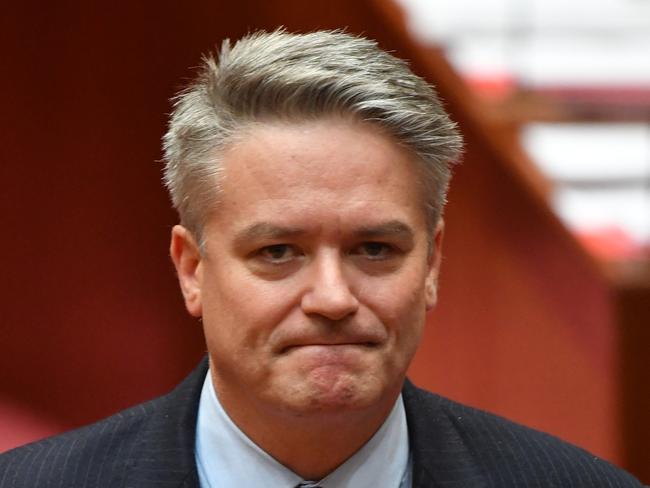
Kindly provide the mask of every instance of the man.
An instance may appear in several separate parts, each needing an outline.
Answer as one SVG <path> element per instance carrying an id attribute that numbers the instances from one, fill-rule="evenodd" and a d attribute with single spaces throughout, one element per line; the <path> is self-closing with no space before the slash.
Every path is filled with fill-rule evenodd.
<path id="1" fill-rule="evenodd" d="M 261 486 L 382 487 L 641 486 L 631 475 L 554 438 L 423 391 L 405 381 L 405 374 L 422 335 L 426 311 L 435 306 L 443 227 L 441 215 L 452 164 L 458 157 L 462 141 L 430 86 L 410 72 L 405 64 L 377 48 L 373 42 L 336 31 L 297 35 L 280 31 L 249 35 L 233 46 L 225 43 L 217 60 L 207 59 L 197 80 L 178 96 L 164 142 L 166 159 L 165 181 L 182 223 L 173 228 L 170 248 L 187 309 L 203 323 L 210 358 L 171 394 L 90 426 L 9 452 L 0 460 L 0 487 L 21 486 L 127 487 L 180 486 L 224 487 Z"/>

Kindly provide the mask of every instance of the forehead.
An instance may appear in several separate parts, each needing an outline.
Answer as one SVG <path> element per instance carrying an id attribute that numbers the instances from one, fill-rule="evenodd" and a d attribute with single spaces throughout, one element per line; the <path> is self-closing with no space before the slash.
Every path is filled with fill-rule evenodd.
<path id="1" fill-rule="evenodd" d="M 225 150 L 222 156 L 223 171 L 220 204 L 215 214 L 216 219 L 232 223 L 240 219 L 271 218 L 278 220 L 291 217 L 295 220 L 333 218 L 366 220 L 375 218 L 381 220 L 410 219 L 415 225 L 425 218 L 425 206 L 421 197 L 419 174 L 414 156 L 379 129 L 366 123 L 336 118 L 295 123 L 269 123 L 253 125 Z"/>

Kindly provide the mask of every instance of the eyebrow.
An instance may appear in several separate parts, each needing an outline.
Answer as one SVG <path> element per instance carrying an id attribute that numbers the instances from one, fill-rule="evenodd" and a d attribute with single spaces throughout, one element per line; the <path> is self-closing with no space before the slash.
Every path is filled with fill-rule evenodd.
<path id="1" fill-rule="evenodd" d="M 392 220 L 375 225 L 361 227 L 353 231 L 356 237 L 368 239 L 386 237 L 392 237 L 407 238 L 413 240 L 415 236 L 415 234 L 411 227 L 404 223 L 398 220 Z"/>
<path id="2" fill-rule="evenodd" d="M 297 227 L 292 227 L 280 226 L 266 222 L 260 222 L 251 225 L 236 233 L 234 240 L 236 244 L 259 240 L 272 240 L 288 238 L 293 238 L 308 233 L 305 229 Z M 364 226 L 354 229 L 353 234 L 356 238 L 365 239 L 370 239 L 386 237 L 396 237 L 414 240 L 415 234 L 411 227 L 404 223 L 398 220 L 392 220 L 374 225 Z"/>
<path id="3" fill-rule="evenodd" d="M 260 222 L 251 225 L 243 229 L 236 234 L 234 239 L 236 243 L 244 243 L 252 240 L 273 239 L 279 239 L 299 236 L 305 233 L 303 229 L 292 227 L 279 226 L 265 222 Z"/>

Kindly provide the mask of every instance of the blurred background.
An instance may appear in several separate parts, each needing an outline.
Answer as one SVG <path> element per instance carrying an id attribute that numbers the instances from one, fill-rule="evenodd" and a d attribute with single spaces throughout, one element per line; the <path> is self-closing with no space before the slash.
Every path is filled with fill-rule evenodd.
<path id="1" fill-rule="evenodd" d="M 186 316 L 167 251 L 169 232 L 176 219 L 161 183 L 160 144 L 172 95 L 190 78 L 201 56 L 227 37 L 234 39 L 252 30 L 283 25 L 294 32 L 341 27 L 377 39 L 383 47 L 410 61 L 414 71 L 435 84 L 466 138 L 466 155 L 455 176 L 449 200 L 439 307 L 431 313 L 425 338 L 409 374 L 417 384 L 469 404 L 495 412 L 574 442 L 650 481 L 650 103 L 650 2 L 643 0 L 579 0 L 568 4 L 553 0 L 339 0 L 303 2 L 297 0 L 160 2 L 27 2 L 7 3 L 0 18 L 3 109 L 0 113 L 0 201 L 2 273 L 0 283 L 0 451 L 86 423 L 171 389 L 200 359 L 205 351 L 199 323 Z"/>
<path id="2" fill-rule="evenodd" d="M 639 0 L 579 0 L 569 3 L 558 0 L 397 0 L 405 9 L 410 32 L 424 43 L 443 46 L 448 60 L 467 83 L 505 122 L 514 125 L 520 143 L 547 186 L 550 205 L 590 252 L 605 260 L 624 260 L 647 257 L 650 244 L 650 2 Z"/>

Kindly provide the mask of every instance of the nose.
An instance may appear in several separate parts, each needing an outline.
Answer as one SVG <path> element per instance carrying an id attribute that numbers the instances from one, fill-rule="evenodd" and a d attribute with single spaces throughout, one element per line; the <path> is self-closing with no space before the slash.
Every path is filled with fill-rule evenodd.
<path id="1" fill-rule="evenodd" d="M 358 300 L 351 289 L 345 275 L 341 259 L 337 252 L 333 251 L 320 256 L 312 262 L 306 290 L 302 297 L 301 306 L 304 313 L 308 315 L 316 314 L 332 320 L 340 320 L 356 312 L 359 306 Z"/>

